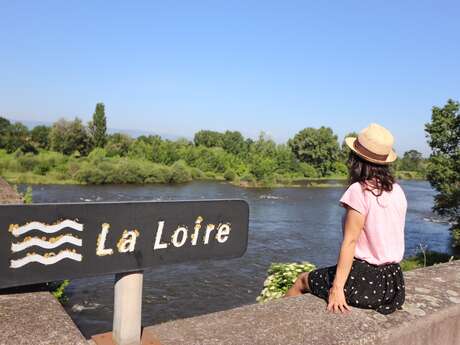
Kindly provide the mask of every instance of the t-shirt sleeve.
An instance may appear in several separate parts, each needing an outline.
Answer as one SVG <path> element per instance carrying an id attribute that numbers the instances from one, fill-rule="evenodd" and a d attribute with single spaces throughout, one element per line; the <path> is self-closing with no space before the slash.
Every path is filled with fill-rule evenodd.
<path id="1" fill-rule="evenodd" d="M 345 192 L 341 198 L 340 203 L 342 206 L 347 205 L 357 211 L 363 215 L 367 215 L 368 208 L 367 203 L 365 197 L 365 192 L 358 181 L 350 186 Z"/>

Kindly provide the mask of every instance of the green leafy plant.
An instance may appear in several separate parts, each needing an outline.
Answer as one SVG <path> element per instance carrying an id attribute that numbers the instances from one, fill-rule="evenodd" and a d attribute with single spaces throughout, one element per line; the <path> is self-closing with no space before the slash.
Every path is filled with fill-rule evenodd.
<path id="1" fill-rule="evenodd" d="M 65 292 L 66 287 L 70 284 L 70 280 L 62 280 L 64 281 L 54 282 L 50 283 L 50 289 L 52 294 L 59 302 L 63 304 L 67 302 L 68 298 Z"/>
<path id="2" fill-rule="evenodd" d="M 31 204 L 32 202 L 32 187 L 30 186 L 28 186 L 24 194 L 23 195 L 23 200 L 25 204 Z"/>
<path id="3" fill-rule="evenodd" d="M 426 250 L 426 248 L 420 245 L 420 250 L 413 256 L 407 258 L 403 260 L 400 264 L 403 271 L 409 271 L 414 269 L 421 268 L 438 264 L 448 262 L 454 260 L 458 260 L 460 257 L 455 255 L 453 256 L 446 253 L 442 253 L 434 251 Z"/>
<path id="4" fill-rule="evenodd" d="M 442 107 L 433 107 L 431 121 L 425 125 L 425 129 L 432 152 L 430 156 L 427 172 L 427 177 L 432 187 L 437 190 L 438 194 L 434 198 L 435 204 L 433 210 L 442 216 L 448 217 L 452 224 L 451 230 L 453 235 L 454 245 L 460 247 L 460 103 L 452 100 L 448 100 L 447 104 Z"/>
<path id="5" fill-rule="evenodd" d="M 265 302 L 283 297 L 287 291 L 294 283 L 300 273 L 305 272 L 309 272 L 315 269 L 315 265 L 308 262 L 303 262 L 297 263 L 272 263 L 268 271 L 268 276 L 264 283 L 263 289 L 257 299 L 258 302 Z"/>

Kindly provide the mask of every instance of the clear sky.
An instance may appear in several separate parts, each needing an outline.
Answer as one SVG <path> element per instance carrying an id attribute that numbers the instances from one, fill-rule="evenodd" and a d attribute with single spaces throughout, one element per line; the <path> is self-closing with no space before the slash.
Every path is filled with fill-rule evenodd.
<path id="1" fill-rule="evenodd" d="M 423 127 L 430 118 L 432 105 L 443 105 L 448 98 L 460 99 L 460 1 L 425 1 L 250 1 L 191 1 L 68 1 L 12 1 L 0 0 L 0 115 L 22 121 L 54 121 L 60 117 L 90 119 L 97 101 L 105 102 L 110 128 L 143 130 L 191 137 L 198 129 L 237 130 L 254 138 L 262 129 L 280 143 L 305 127 L 330 126 L 342 138 L 345 133 L 363 128 L 371 122 L 381 123 L 395 134 L 398 153 L 413 148 L 428 153 Z"/>

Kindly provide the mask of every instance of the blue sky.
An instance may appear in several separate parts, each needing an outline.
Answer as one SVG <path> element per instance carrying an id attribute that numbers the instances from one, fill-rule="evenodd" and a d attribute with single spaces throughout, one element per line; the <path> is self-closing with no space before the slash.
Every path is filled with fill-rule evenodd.
<path id="1" fill-rule="evenodd" d="M 423 127 L 430 118 L 432 105 L 443 105 L 448 98 L 460 99 L 460 2 L 456 1 L 204 1 L 0 1 L 0 115 L 23 121 L 53 121 L 60 117 L 89 119 L 98 100 L 105 103 L 110 127 L 190 136 L 199 129 L 236 130 L 254 138 L 262 129 L 280 143 L 305 127 L 331 126 L 341 139 L 345 133 L 363 128 L 372 122 L 381 123 L 395 134 L 398 153 L 414 147 L 428 154 Z"/>

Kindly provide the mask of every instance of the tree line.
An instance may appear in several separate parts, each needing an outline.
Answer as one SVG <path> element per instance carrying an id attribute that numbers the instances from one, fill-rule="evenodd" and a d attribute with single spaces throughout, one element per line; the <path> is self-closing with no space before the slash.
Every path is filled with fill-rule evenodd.
<path id="1" fill-rule="evenodd" d="M 97 103 L 91 122 L 84 124 L 78 117 L 73 120 L 60 119 L 51 126 L 38 125 L 30 130 L 20 122 L 12 123 L 4 117 L 0 117 L 0 148 L 4 152 L 0 160 L 0 168 L 4 171 L 31 172 L 40 175 L 51 175 L 58 178 L 87 183 L 157 183 L 180 182 L 203 178 L 220 178 L 266 184 L 284 183 L 297 179 L 311 178 L 344 177 L 347 172 L 346 161 L 350 149 L 343 143 L 339 144 L 338 137 L 329 127 L 307 128 L 300 131 L 286 143 L 278 144 L 263 132 L 257 139 L 245 138 L 239 131 L 230 131 L 220 132 L 208 130 L 201 130 L 195 133 L 193 140 L 182 139 L 174 140 L 164 139 L 157 135 L 141 136 L 134 138 L 122 133 L 108 134 L 107 129 L 107 120 L 103 103 Z M 426 163 L 420 152 L 412 150 L 405 153 L 396 166 L 396 171 L 407 171 L 423 173 Z"/>

